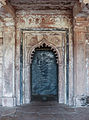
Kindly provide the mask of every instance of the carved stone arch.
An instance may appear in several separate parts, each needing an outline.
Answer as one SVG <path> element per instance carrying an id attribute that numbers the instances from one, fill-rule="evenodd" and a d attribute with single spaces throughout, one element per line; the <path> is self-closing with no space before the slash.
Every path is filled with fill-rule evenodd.
<path id="1" fill-rule="evenodd" d="M 39 48 L 45 45 L 45 47 L 50 47 L 50 51 L 51 49 L 56 57 L 56 62 L 59 63 L 59 59 L 60 55 L 58 49 L 51 43 L 44 39 L 45 40 L 43 40 L 37 44 L 35 45 L 29 50 L 28 55 L 28 63 L 32 64 L 30 63 L 32 63 L 32 58 L 34 53 L 37 47 L 38 48 Z"/>
<path id="2" fill-rule="evenodd" d="M 59 63 L 57 64 L 58 71 L 57 72 L 59 73 L 57 74 L 58 75 L 58 101 L 59 103 L 65 103 L 66 104 L 68 103 L 68 99 L 70 98 L 67 96 L 68 95 L 68 87 L 70 86 L 68 84 L 69 81 L 67 77 L 68 74 L 67 74 L 68 73 L 68 69 L 67 69 L 67 63 L 66 63 L 66 60 L 67 60 L 67 53 L 66 52 L 68 50 L 68 47 L 66 46 L 68 42 L 69 43 L 69 37 L 67 38 L 68 33 L 67 33 L 67 29 L 62 31 L 60 29 L 59 31 L 56 31 L 53 29 L 53 31 L 51 31 L 51 29 L 49 29 L 49 32 L 48 31 L 42 31 L 40 30 L 40 32 L 39 31 L 34 31 L 34 32 L 33 31 L 29 31 L 29 34 L 27 34 L 28 32 L 26 32 L 26 35 L 25 35 L 26 39 L 23 39 L 23 44 L 22 45 L 23 45 L 23 52 L 22 55 L 23 55 L 23 66 L 22 66 L 22 69 L 21 69 L 22 71 L 21 72 L 23 72 L 23 76 L 22 76 L 23 78 L 22 77 L 21 86 L 23 84 L 23 87 L 22 90 L 24 91 L 24 95 L 22 94 L 21 100 L 23 101 L 23 103 L 30 103 L 32 99 L 32 96 L 31 95 L 33 94 L 31 93 L 31 88 L 32 86 L 31 86 L 31 82 L 33 82 L 31 81 L 32 79 L 31 79 L 31 76 L 32 74 L 31 73 L 32 73 L 31 68 L 32 67 L 32 57 L 33 57 L 33 55 L 36 55 L 34 54 L 36 51 L 38 52 L 39 50 L 42 50 L 43 48 L 39 49 L 38 48 L 39 48 L 45 44 L 45 46 L 47 46 L 50 47 L 51 50 L 50 51 L 52 50 L 54 54 L 55 53 L 56 56 L 57 56 L 57 62 Z M 35 40 L 34 39 L 32 39 L 32 36 L 34 37 L 35 35 L 38 35 L 38 37 L 37 36 Z M 29 37 L 27 38 L 26 36 L 28 36 L 29 35 Z M 32 34 L 32 36 L 30 36 L 30 34 Z M 31 44 L 31 42 L 35 44 Z M 31 38 L 32 40 L 30 41 Z M 45 48 L 44 50 L 46 50 Z M 23 84 L 24 82 L 25 84 Z M 57 38 L 59 38 L 57 39 Z M 25 45 L 27 45 L 25 46 Z M 34 60 L 34 58 L 33 59 Z M 68 59 L 69 60 L 69 58 Z M 39 29 L 38 29 L 39 30 Z M 35 33 L 35 34 L 34 34 Z M 36 48 L 37 48 L 37 49 Z M 49 49 L 48 49 L 49 50 Z M 38 51 L 37 51 L 38 50 Z M 22 93 L 23 93 L 23 92 Z"/>

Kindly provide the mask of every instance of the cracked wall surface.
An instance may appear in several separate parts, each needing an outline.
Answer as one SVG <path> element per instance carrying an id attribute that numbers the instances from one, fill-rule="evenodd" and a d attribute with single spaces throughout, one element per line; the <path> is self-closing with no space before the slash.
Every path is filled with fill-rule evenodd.
<path id="1" fill-rule="evenodd" d="M 50 8 L 43 10 L 38 8 L 33 10 L 29 9 L 30 10 L 23 9 L 23 2 L 21 5 L 21 10 L 20 7 L 16 10 L 16 14 L 15 14 L 9 10 L 6 13 L 4 8 L 0 11 L 0 45 L 0 105 L 5 106 L 14 106 L 23 104 L 30 103 L 30 91 L 29 89 L 30 83 L 29 79 L 30 75 L 30 69 L 28 63 L 31 64 L 28 62 L 26 62 L 27 58 L 30 62 L 30 57 L 28 58 L 30 55 L 29 50 L 29 46 L 33 47 L 38 44 L 40 44 L 36 41 L 39 40 L 43 37 L 43 35 L 45 39 L 50 39 L 48 40 L 49 42 L 51 38 L 47 31 L 46 31 L 44 36 L 41 31 L 42 30 L 51 29 L 52 31 L 55 29 L 68 30 L 69 44 L 68 43 L 69 49 L 69 86 L 68 90 L 69 92 L 68 105 L 77 106 L 83 106 L 89 103 L 86 103 L 86 98 L 89 97 L 89 7 L 88 0 L 80 1 L 80 3 L 76 0 L 77 1 L 72 3 L 64 2 L 60 5 L 66 4 L 65 5 L 62 9 L 55 10 L 55 6 L 54 5 L 54 9 L 48 9 Z M 60 67 L 61 79 L 59 91 L 60 93 L 59 97 L 60 97 L 59 103 L 63 103 L 67 104 L 66 101 L 66 90 L 65 92 L 66 87 L 63 83 L 62 79 L 66 72 L 64 69 L 64 75 L 62 71 L 65 66 L 65 62 L 60 62 L 58 63 L 62 65 Z M 57 43 L 60 47 L 62 41 L 67 37 L 65 32 L 60 31 L 58 34 L 60 37 L 60 41 Z M 66 53 L 62 45 L 59 53 L 59 57 Z M 17 5 L 18 1 L 13 1 L 11 0 L 11 4 L 12 6 Z M 54 42 L 53 43 L 55 47 L 56 48 L 57 48 L 56 43 L 56 37 L 53 38 Z M 21 72 L 21 59 L 23 60 L 23 69 L 22 73 Z M 22 85 L 24 89 L 21 90 L 21 73 L 23 75 L 22 81 Z M 23 97 L 23 101 L 21 104 L 21 93 L 22 91 Z M 38 29 L 40 30 L 40 37 L 37 32 L 37 30 Z M 65 10 L 66 7 L 67 3 L 69 8 Z M 31 30 L 33 30 L 33 34 L 30 34 Z M 66 43 L 64 43 L 63 42 L 64 48 Z M 23 55 L 21 58 L 21 51 Z M 21 50 L 21 44 L 23 48 Z M 50 41 L 50 45 L 52 44 Z M 8 7 L 5 8 L 8 9 Z M 66 77 L 65 79 L 63 79 L 65 81 Z"/>

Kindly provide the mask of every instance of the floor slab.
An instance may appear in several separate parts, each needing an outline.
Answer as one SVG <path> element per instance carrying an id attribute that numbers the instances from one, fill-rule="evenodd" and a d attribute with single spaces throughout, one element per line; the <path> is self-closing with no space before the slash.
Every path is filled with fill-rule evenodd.
<path id="1" fill-rule="evenodd" d="M 69 107 L 65 105 L 61 104 L 59 104 L 56 102 L 32 102 L 31 104 L 15 107 L 14 108 L 0 107 L 0 120 L 89 120 L 89 108 L 88 106 L 83 108 L 84 107 L 79 108 L 75 108 Z"/>

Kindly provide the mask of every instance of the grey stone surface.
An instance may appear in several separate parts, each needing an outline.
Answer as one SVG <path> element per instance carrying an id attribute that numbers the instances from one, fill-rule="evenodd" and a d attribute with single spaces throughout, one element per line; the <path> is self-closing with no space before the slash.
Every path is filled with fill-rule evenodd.
<path id="1" fill-rule="evenodd" d="M 69 107 L 65 105 L 56 103 L 57 102 L 33 102 L 30 104 L 19 107 L 14 108 L 10 108 L 0 107 L 0 120 L 89 120 L 89 107 L 87 106 L 88 107 L 75 108 Z"/>

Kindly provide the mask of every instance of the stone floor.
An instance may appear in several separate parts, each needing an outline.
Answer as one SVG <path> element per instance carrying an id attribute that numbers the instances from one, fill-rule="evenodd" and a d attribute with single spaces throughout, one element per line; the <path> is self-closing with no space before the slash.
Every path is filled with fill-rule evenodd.
<path id="1" fill-rule="evenodd" d="M 89 107 L 79 108 L 71 108 L 65 105 L 59 104 L 55 102 L 34 102 L 29 105 L 26 105 L 19 107 L 12 108 L 0 107 L 0 120 L 89 120 Z"/>

